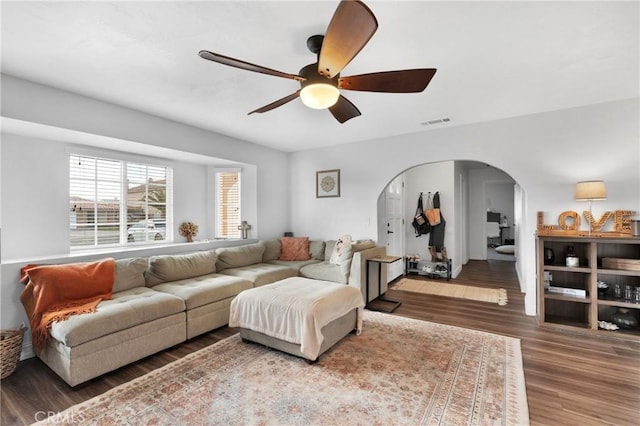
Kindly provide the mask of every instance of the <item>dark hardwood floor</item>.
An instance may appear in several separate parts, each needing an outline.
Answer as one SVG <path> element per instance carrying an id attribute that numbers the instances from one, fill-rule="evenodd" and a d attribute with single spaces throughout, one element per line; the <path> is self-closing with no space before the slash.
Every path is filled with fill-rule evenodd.
<path id="1" fill-rule="evenodd" d="M 488 303 L 390 290 L 386 296 L 402 301 L 402 305 L 393 314 L 516 337 L 521 340 L 531 425 L 640 425 L 640 342 L 555 331 L 538 327 L 535 318 L 525 316 L 523 294 L 519 291 L 513 262 L 497 261 L 469 261 L 461 275 L 451 282 L 462 284 L 508 289 L 509 303 L 505 306 Z M 5 425 L 28 424 L 46 417 L 48 412 L 57 412 L 104 392 L 109 389 L 214 343 L 235 333 L 234 329 L 223 327 L 113 372 L 73 388 L 68 386 L 37 359 L 21 361 L 15 373 L 1 382 L 1 411 L 0 424 Z"/>

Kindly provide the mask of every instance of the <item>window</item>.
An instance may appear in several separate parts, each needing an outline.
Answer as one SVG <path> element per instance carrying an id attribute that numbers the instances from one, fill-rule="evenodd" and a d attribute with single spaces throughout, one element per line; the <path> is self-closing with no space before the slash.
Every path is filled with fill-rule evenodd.
<path id="1" fill-rule="evenodd" d="M 171 175 L 171 169 L 166 167 L 142 164 L 124 161 L 72 154 L 69 156 L 70 174 L 70 247 L 81 248 L 122 245 L 133 243 L 161 241 L 167 239 L 168 219 L 167 212 L 169 204 L 167 198 L 169 187 L 167 183 Z"/>
<path id="2" fill-rule="evenodd" d="M 241 179 L 241 173 L 237 170 L 219 171 L 215 172 L 216 190 L 215 204 L 216 220 L 216 238 L 241 238 L 241 232 L 238 228 L 241 223 L 240 197 Z"/>

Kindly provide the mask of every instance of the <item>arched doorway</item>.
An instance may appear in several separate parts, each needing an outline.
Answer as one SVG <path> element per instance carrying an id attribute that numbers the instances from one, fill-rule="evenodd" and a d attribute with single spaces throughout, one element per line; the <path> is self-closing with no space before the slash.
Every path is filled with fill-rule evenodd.
<path id="1" fill-rule="evenodd" d="M 519 213 L 523 207 L 520 187 L 510 175 L 499 169 L 477 161 L 456 160 L 421 164 L 405 170 L 394 177 L 381 192 L 378 201 L 378 240 L 382 245 L 386 245 L 388 253 L 401 256 L 416 255 L 429 261 L 429 236 L 416 236 L 411 223 L 416 209 L 418 196 L 422 193 L 424 202 L 428 201 L 428 194 L 439 192 L 442 216 L 446 219 L 445 242 L 448 257 L 452 259 L 452 277 L 457 276 L 469 259 L 480 260 L 487 260 L 487 210 L 497 214 L 502 218 L 506 216 L 508 227 L 503 229 L 502 242 L 507 238 L 514 240 L 515 254 L 517 252 Z M 392 200 L 401 197 L 403 223 L 398 230 L 397 222 L 397 201 Z M 395 279 L 402 271 L 388 271 L 388 281 Z"/>

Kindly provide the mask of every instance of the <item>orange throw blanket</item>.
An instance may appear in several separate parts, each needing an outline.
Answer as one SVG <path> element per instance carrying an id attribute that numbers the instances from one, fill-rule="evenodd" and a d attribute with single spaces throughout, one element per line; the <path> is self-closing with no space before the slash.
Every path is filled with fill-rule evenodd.
<path id="1" fill-rule="evenodd" d="M 115 260 L 111 258 L 96 262 L 38 266 L 28 265 L 22 269 L 22 283 L 28 278 L 27 284 L 20 298 L 31 323 L 32 339 L 36 350 L 42 349 L 50 337 L 49 331 L 53 322 L 66 319 L 75 314 L 95 312 L 98 304 L 101 300 L 111 299 L 113 284 L 115 276 Z"/>

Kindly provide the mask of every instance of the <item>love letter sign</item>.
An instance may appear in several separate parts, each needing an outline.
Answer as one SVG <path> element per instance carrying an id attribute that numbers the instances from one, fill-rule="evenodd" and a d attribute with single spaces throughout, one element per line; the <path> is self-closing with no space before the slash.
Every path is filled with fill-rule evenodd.
<path id="1" fill-rule="evenodd" d="M 634 211 L 624 210 L 617 210 L 613 212 L 607 211 L 596 220 L 589 211 L 584 211 L 583 215 L 587 222 L 591 227 L 591 237 L 627 237 L 631 236 L 631 218 L 635 213 Z M 576 211 L 565 211 L 558 216 L 558 225 L 544 225 L 544 212 L 538 212 L 538 216 L 537 225 L 538 235 L 545 236 L 589 236 L 588 230 L 580 230 L 581 221 L 581 217 Z M 613 215 L 613 231 L 605 232 L 601 230 Z"/>

